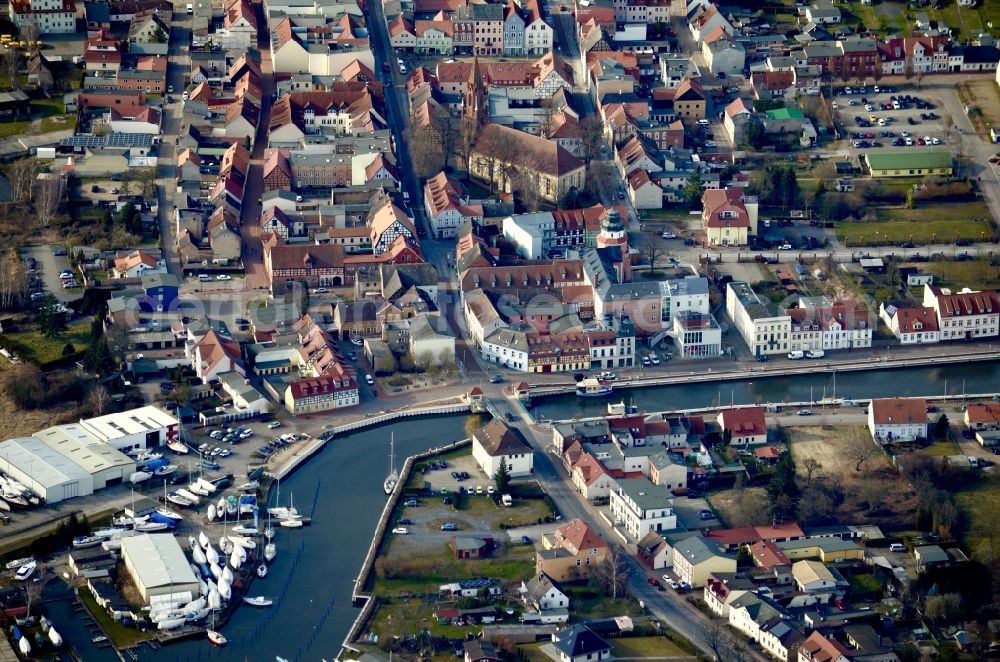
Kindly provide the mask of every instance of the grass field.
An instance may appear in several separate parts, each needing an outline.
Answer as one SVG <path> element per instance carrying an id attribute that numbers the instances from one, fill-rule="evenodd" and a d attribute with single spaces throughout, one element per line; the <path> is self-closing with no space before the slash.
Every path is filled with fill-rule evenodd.
<path id="1" fill-rule="evenodd" d="M 988 239 L 991 235 L 991 226 L 988 220 L 967 220 L 910 221 L 856 222 L 836 223 L 834 227 L 839 240 L 850 246 L 897 245 L 910 241 L 918 245 L 932 243 L 950 243 L 961 237 L 977 241 L 985 234 Z"/>
<path id="2" fill-rule="evenodd" d="M 987 130 L 991 127 L 1000 127 L 1000 93 L 994 80 L 976 80 L 966 82 L 965 86 L 973 96 L 973 102 L 980 112 L 985 121 Z"/>
<path id="3" fill-rule="evenodd" d="M 70 129 L 75 127 L 76 117 L 64 117 L 65 110 L 62 101 L 53 98 L 31 101 L 32 119 L 0 123 L 0 138 L 5 138 L 32 133 L 42 133 L 63 128 Z M 37 132 L 32 131 L 32 120 L 41 119 L 40 126 Z M 62 118 L 65 120 L 60 122 L 55 118 Z"/>
<path id="4" fill-rule="evenodd" d="M 922 450 L 922 453 L 932 456 L 939 457 L 945 457 L 953 455 L 961 454 L 961 450 L 954 441 L 939 441 Z"/>
<path id="5" fill-rule="evenodd" d="M 88 590 L 82 590 L 79 595 L 88 610 L 102 626 L 118 648 L 128 648 L 153 637 L 149 634 L 141 632 L 137 629 L 124 626 L 121 622 L 113 621 L 107 611 L 98 605 Z"/>
<path id="6" fill-rule="evenodd" d="M 969 519 L 968 532 L 965 537 L 964 544 L 965 548 L 975 553 L 981 542 L 987 537 L 995 536 L 998 513 L 1000 513 L 1000 477 L 994 473 L 984 477 L 970 489 L 953 493 L 957 502 Z"/>
<path id="7" fill-rule="evenodd" d="M 14 352 L 28 362 L 39 364 L 55 360 L 61 357 L 65 344 L 72 344 L 77 351 L 86 348 L 90 340 L 90 322 L 83 322 L 75 324 L 69 325 L 68 329 L 58 338 L 53 339 L 47 338 L 39 331 L 34 331 L 23 333 L 11 334 L 7 337 L 15 343 Z"/>
<path id="8" fill-rule="evenodd" d="M 613 653 L 616 658 L 642 658 L 646 657 L 657 658 L 687 659 L 696 660 L 696 656 L 690 656 L 681 648 L 665 637 L 651 637 L 626 637 L 613 640 Z"/>
<path id="9" fill-rule="evenodd" d="M 852 476 L 857 462 L 844 450 L 857 443 L 873 444 L 868 429 L 862 426 L 839 426 L 837 427 L 797 427 L 788 429 L 791 450 L 800 477 L 804 480 L 803 463 L 808 458 L 816 460 L 822 466 L 817 472 L 830 476 Z M 868 470 L 893 467 L 883 453 L 877 453 L 864 464 Z"/>
<path id="10" fill-rule="evenodd" d="M 951 261 L 939 261 L 919 265 L 921 270 L 934 275 L 936 279 L 936 284 L 946 287 L 957 288 L 968 287 L 974 289 L 989 290 L 1000 289 L 1000 266 L 991 266 L 987 259 L 961 262 Z"/>

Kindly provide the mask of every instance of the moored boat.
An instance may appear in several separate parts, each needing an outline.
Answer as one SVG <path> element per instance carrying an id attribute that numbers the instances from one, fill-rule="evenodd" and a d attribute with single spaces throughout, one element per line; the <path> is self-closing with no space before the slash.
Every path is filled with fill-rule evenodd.
<path id="1" fill-rule="evenodd" d="M 252 606 L 263 607 L 270 606 L 273 604 L 273 600 L 264 596 L 256 596 L 252 597 L 243 597 L 244 604 L 245 603 Z"/>
<path id="2" fill-rule="evenodd" d="M 78 536 L 74 538 L 72 544 L 75 549 L 82 549 L 96 546 L 102 543 L 106 539 L 101 536 L 95 536 Z"/>
<path id="3" fill-rule="evenodd" d="M 208 630 L 207 633 L 208 640 L 214 645 L 218 646 L 223 647 L 227 645 L 228 641 L 225 636 L 217 631 L 213 630 Z"/>
<path id="4" fill-rule="evenodd" d="M 25 557 L 8 562 L 4 567 L 8 570 L 15 570 L 35 560 L 34 557 Z"/>
<path id="5" fill-rule="evenodd" d="M 576 395 L 580 397 L 604 397 L 610 395 L 613 391 L 613 387 L 610 383 L 602 382 L 595 378 L 586 378 L 576 383 Z"/>
<path id="6" fill-rule="evenodd" d="M 389 455 L 390 463 L 390 471 L 384 481 L 383 485 L 385 494 L 388 495 L 392 493 L 396 487 L 399 481 L 399 474 L 395 466 L 394 459 L 394 435 L 391 434 L 390 441 L 390 451 Z"/>
<path id="7" fill-rule="evenodd" d="M 287 528 L 301 528 L 303 525 L 302 521 L 298 519 L 287 519 L 279 522 L 280 526 Z"/>
<path id="8" fill-rule="evenodd" d="M 273 543 L 269 543 L 265 546 L 264 553 L 264 557 L 266 561 L 270 562 L 275 558 L 276 554 L 276 545 Z"/>
<path id="9" fill-rule="evenodd" d="M 19 581 L 25 581 L 31 577 L 37 569 L 37 565 L 36 561 L 32 559 L 32 560 L 18 568 L 17 572 L 15 574 L 15 579 Z"/>
<path id="10" fill-rule="evenodd" d="M 268 571 L 267 564 L 261 563 L 258 567 L 256 572 L 257 572 L 258 577 L 262 578 L 266 577 Z"/>

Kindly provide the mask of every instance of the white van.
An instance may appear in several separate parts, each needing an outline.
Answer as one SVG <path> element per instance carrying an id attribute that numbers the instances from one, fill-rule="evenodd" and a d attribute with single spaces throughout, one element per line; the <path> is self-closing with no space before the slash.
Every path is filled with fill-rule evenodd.
<path id="1" fill-rule="evenodd" d="M 815 350 L 811 350 L 807 352 L 806 357 L 812 359 L 823 358 L 825 354 L 824 350 L 820 349 Z"/>
<path id="2" fill-rule="evenodd" d="M 198 276 L 198 280 L 203 282 L 212 280 L 211 276 L 207 274 L 199 274 Z"/>
<path id="3" fill-rule="evenodd" d="M 891 543 L 889 549 L 893 552 L 904 552 L 906 549 L 904 544 L 900 543 Z"/>
<path id="4" fill-rule="evenodd" d="M 186 8 L 186 12 L 189 16 L 193 14 L 193 4 L 191 3 L 187 3 Z"/>
<path id="5" fill-rule="evenodd" d="M 805 356 L 804 352 L 800 350 L 796 350 L 791 352 L 787 355 L 788 359 L 794 360 L 803 359 Z"/>

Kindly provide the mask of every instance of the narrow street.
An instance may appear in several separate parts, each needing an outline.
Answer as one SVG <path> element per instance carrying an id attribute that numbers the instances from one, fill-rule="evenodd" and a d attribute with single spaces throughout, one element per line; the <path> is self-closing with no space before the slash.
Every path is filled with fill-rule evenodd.
<path id="1" fill-rule="evenodd" d="M 168 49 L 167 84 L 172 87 L 177 95 L 167 94 L 174 99 L 173 103 L 167 103 L 165 98 L 162 108 L 161 129 L 162 136 L 157 163 L 156 191 L 158 208 L 158 220 L 161 252 L 169 272 L 182 280 L 183 276 L 176 248 L 173 195 L 176 182 L 177 141 L 182 128 L 183 105 L 180 95 L 184 87 L 186 73 L 190 67 L 190 59 L 187 53 L 190 40 L 190 18 L 182 12 L 176 12 L 173 16 Z"/>

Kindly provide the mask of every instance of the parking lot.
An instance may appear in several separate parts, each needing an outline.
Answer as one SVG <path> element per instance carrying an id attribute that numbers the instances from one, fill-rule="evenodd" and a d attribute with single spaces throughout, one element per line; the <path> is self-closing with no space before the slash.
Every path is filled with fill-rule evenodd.
<path id="1" fill-rule="evenodd" d="M 71 270 L 67 255 L 53 255 L 54 252 L 65 252 L 64 249 L 45 246 L 36 246 L 23 249 L 21 254 L 30 267 L 29 258 L 34 260 L 34 272 L 29 272 L 32 294 L 50 292 L 58 301 L 65 302 L 75 301 L 83 296 L 83 288 L 64 288 L 59 274 Z"/>
<path id="2" fill-rule="evenodd" d="M 720 521 L 715 517 L 707 501 L 703 498 L 689 498 L 679 497 L 674 499 L 673 503 L 673 507 L 678 519 L 678 525 L 691 530 L 699 530 L 705 528 L 713 528 L 721 525 Z M 700 513 L 703 511 L 712 512 L 713 516 L 709 519 L 702 519 Z"/>
<path id="3" fill-rule="evenodd" d="M 873 88 L 848 88 L 834 99 L 846 136 L 853 147 L 861 149 L 915 147 L 930 145 L 946 145 L 948 141 L 948 121 L 944 116 L 941 100 L 931 92 L 907 89 L 903 91 L 892 88 L 875 92 Z"/>

